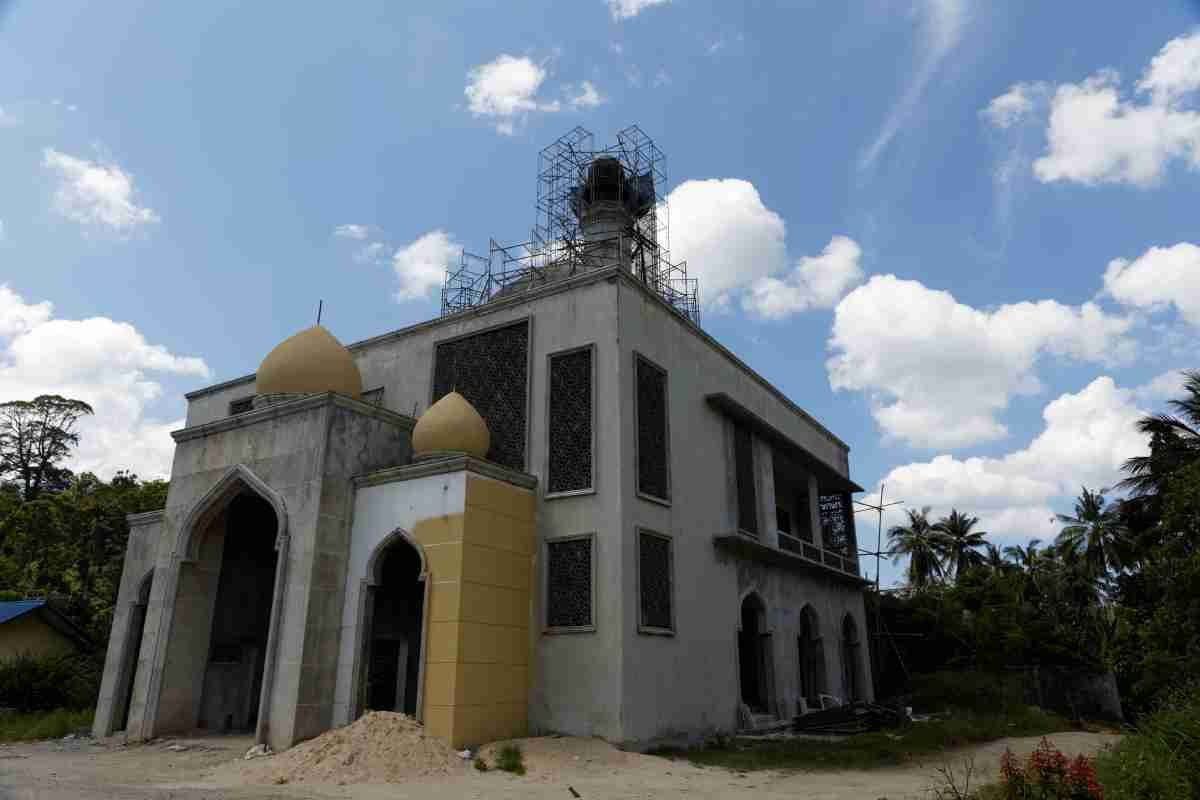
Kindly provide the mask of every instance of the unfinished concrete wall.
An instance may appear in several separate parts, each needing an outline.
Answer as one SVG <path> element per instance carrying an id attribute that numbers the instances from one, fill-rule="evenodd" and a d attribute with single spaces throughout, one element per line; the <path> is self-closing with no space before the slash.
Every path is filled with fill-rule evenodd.
<path id="1" fill-rule="evenodd" d="M 108 736 L 118 730 L 127 712 L 126 706 L 129 687 L 140 674 L 143 684 L 146 678 L 141 648 L 142 636 L 132 628 L 145 625 L 146 607 L 140 605 L 139 591 L 153 571 L 162 534 L 162 511 L 129 516 L 130 530 L 106 653 L 104 670 L 92 729 L 96 736 Z"/>

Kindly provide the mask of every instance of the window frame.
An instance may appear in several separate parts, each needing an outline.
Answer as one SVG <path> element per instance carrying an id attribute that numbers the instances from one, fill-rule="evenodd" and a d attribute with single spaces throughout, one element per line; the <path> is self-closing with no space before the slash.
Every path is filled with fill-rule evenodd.
<path id="1" fill-rule="evenodd" d="M 597 532 L 588 532 L 549 537 L 543 541 L 543 557 L 542 598 L 539 620 L 543 635 L 575 634 L 580 633 L 594 633 L 597 629 L 596 619 L 597 605 Z M 588 540 L 590 557 L 589 596 L 591 624 L 580 626 L 551 626 L 548 621 L 550 608 L 550 545 L 578 540 Z"/>
<path id="2" fill-rule="evenodd" d="M 361 402 L 380 408 L 384 407 L 383 401 L 385 396 L 385 386 L 382 385 L 362 392 L 360 398 Z M 374 397 L 368 399 L 368 395 L 374 395 Z"/>
<path id="3" fill-rule="evenodd" d="M 674 535 L 641 526 L 634 526 L 636 554 L 635 560 L 637 629 L 639 634 L 662 636 L 675 636 L 677 632 L 677 594 L 675 572 Z M 670 618 L 670 628 L 664 628 L 645 624 L 643 617 L 642 598 L 642 561 L 641 543 L 644 535 L 666 540 L 668 547 L 668 567 Z"/>
<path id="4" fill-rule="evenodd" d="M 668 507 L 672 506 L 673 486 L 672 482 L 673 474 L 671 459 L 672 451 L 671 442 L 669 372 L 655 361 L 635 350 L 633 356 L 632 387 L 633 391 L 634 479 L 636 496 L 647 501 Z M 638 371 L 639 361 L 662 374 L 663 378 L 664 432 L 664 456 L 667 497 L 660 497 L 643 491 L 640 482 L 641 475 L 640 462 L 640 411 L 638 399 Z"/>
<path id="5" fill-rule="evenodd" d="M 492 332 L 499 329 L 523 323 L 527 325 L 526 369 L 525 392 L 526 409 L 524 431 L 524 463 L 519 471 L 528 473 L 531 462 L 531 431 L 533 412 L 534 354 L 534 317 L 531 313 L 432 341 L 427 383 L 427 408 L 441 398 L 435 398 L 438 349 L 440 345 L 450 343 L 473 336 Z"/>
<path id="6" fill-rule="evenodd" d="M 546 444 L 543 462 L 545 479 L 543 497 L 548 500 L 596 494 L 597 490 L 597 479 L 598 439 L 597 428 L 598 372 L 596 360 L 597 349 L 595 342 L 547 353 L 546 358 L 545 385 L 545 396 Z M 554 492 L 550 492 L 550 462 L 551 396 L 552 389 L 551 374 L 553 358 L 570 355 L 584 350 L 589 351 L 591 374 L 591 399 L 590 403 L 591 419 L 591 465 L 590 484 L 588 488 Z"/>
<path id="7" fill-rule="evenodd" d="M 227 407 L 227 416 L 235 416 L 239 414 L 246 413 L 253 410 L 253 402 L 256 395 L 246 395 L 246 396 L 235 398 L 229 401 Z M 247 404 L 247 407 L 239 411 L 234 410 L 235 405 L 243 403 Z"/>

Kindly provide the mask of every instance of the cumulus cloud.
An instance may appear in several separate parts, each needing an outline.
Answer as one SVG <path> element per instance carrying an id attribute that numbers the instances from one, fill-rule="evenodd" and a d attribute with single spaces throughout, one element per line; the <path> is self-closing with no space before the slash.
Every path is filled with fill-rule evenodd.
<path id="1" fill-rule="evenodd" d="M 1008 128 L 1027 116 L 1034 110 L 1036 102 L 1045 95 L 1047 88 L 1046 84 L 1038 83 L 1019 83 L 1012 86 L 1008 92 L 993 99 L 986 108 L 979 113 L 998 128 Z"/>
<path id="2" fill-rule="evenodd" d="M 768 277 L 756 281 L 743 301 L 743 307 L 752 314 L 769 319 L 778 319 L 812 308 L 832 308 L 839 302 L 848 290 L 862 280 L 863 272 L 859 263 L 863 251 L 854 240 L 845 236 L 834 236 L 819 256 L 801 258 L 790 274 L 782 278 Z"/>
<path id="3" fill-rule="evenodd" d="M 598 106 L 603 103 L 605 99 L 591 82 L 586 80 L 581 82 L 568 99 L 568 104 L 574 109 L 591 108 Z"/>
<path id="4" fill-rule="evenodd" d="M 832 388 L 867 391 L 872 403 L 872 413 L 885 434 L 918 447 L 955 448 L 1003 438 L 1008 430 L 996 418 L 1014 395 L 1030 395 L 1042 390 L 1035 368 L 1045 355 L 1099 363 L 1119 363 L 1132 357 L 1135 343 L 1125 336 L 1133 321 L 1105 313 L 1093 302 L 1071 307 L 1052 300 L 1014 303 L 983 311 L 958 302 L 949 292 L 930 289 L 918 282 L 883 274 L 850 292 L 837 306 L 829 347 L 833 353 L 826 366 Z"/>
<path id="5" fill-rule="evenodd" d="M 671 0 L 605 0 L 614 21 L 619 21 L 637 16 L 643 11 L 652 7 L 667 4 Z"/>
<path id="6" fill-rule="evenodd" d="M 463 248 L 446 232 L 440 229 L 429 232 L 396 251 L 392 260 L 394 270 L 399 282 L 396 298 L 400 302 L 428 297 L 443 285 L 447 267 L 457 266 Z"/>
<path id="7" fill-rule="evenodd" d="M 700 291 L 707 307 L 727 306 L 732 292 L 786 268 L 785 223 L 777 213 L 766 207 L 753 183 L 740 179 L 685 180 L 667 195 L 667 203 L 670 209 L 672 258 L 687 260 L 690 275 L 699 279 Z"/>
<path id="8" fill-rule="evenodd" d="M 904 92 L 889 112 L 877 135 L 860 160 L 860 168 L 870 168 L 915 111 L 928 85 L 946 58 L 961 40 L 968 18 L 967 0 L 920 0 L 916 5 L 915 12 L 919 18 L 920 58 Z"/>
<path id="9" fill-rule="evenodd" d="M 1123 304 L 1152 311 L 1160 311 L 1174 306 L 1184 320 L 1193 325 L 1200 326 L 1200 245 L 1182 242 L 1170 247 L 1152 247 L 1135 260 L 1115 259 L 1109 263 L 1104 276 L 1105 292 Z"/>
<path id="10" fill-rule="evenodd" d="M 80 422 L 81 443 L 69 466 L 77 471 L 92 471 L 108 478 L 118 469 L 129 469 L 144 477 L 164 477 L 169 474 L 174 445 L 168 432 L 183 426 L 183 419 L 163 420 L 146 414 L 148 406 L 163 395 L 162 376 L 210 377 L 210 370 L 201 358 L 176 356 L 162 346 L 149 343 L 133 325 L 102 317 L 74 320 L 55 318 L 50 302 L 29 303 L 7 286 L 0 285 L 0 402 L 53 393 L 83 400 L 94 407 L 95 415 Z"/>
<path id="11" fill-rule="evenodd" d="M 1191 108 L 1200 90 L 1200 30 L 1169 41 L 1152 60 L 1131 95 L 1122 96 L 1120 75 L 1114 70 L 1103 69 L 1079 83 L 1066 83 L 1055 87 L 1048 103 L 1045 152 L 1032 163 L 1035 176 L 1042 182 L 1072 181 L 1087 185 L 1106 183 L 1126 183 L 1147 188 L 1161 180 L 1169 164 L 1178 160 L 1193 169 L 1200 169 L 1200 113 Z M 1047 85 L 1043 84 L 1018 84 L 987 107 L 988 117 L 997 127 L 1007 127 L 1016 119 L 1031 112 L 1033 102 L 1022 106 L 1023 87 Z"/>
<path id="12" fill-rule="evenodd" d="M 1137 406 L 1134 392 L 1117 386 L 1111 377 L 1101 375 L 1077 393 L 1065 393 L 1044 406 L 1042 430 L 1025 448 L 997 457 L 956 458 L 945 453 L 925 462 L 912 463 L 893 468 L 884 478 L 888 496 L 902 498 L 907 507 L 931 506 L 938 517 L 955 507 L 981 517 L 980 528 L 988 531 L 996 541 L 1021 542 L 1036 536 L 1048 541 L 1060 528 L 1053 520 L 1053 508 L 1067 510 L 1083 484 L 1093 489 L 1111 486 L 1123 476 L 1119 467 L 1128 458 L 1148 452 L 1146 437 L 1136 431 L 1135 422 L 1146 413 Z"/>
<path id="13" fill-rule="evenodd" d="M 1166 371 L 1156 376 L 1148 382 L 1135 390 L 1135 394 L 1145 402 L 1154 403 L 1169 399 L 1176 399 L 1182 396 L 1185 382 L 1184 370 L 1180 368 Z"/>
<path id="14" fill-rule="evenodd" d="M 96 163 L 48 148 L 43 152 L 43 166 L 53 171 L 59 180 L 54 199 L 54 209 L 67 218 L 86 226 L 106 227 L 120 234 L 126 234 L 141 226 L 157 223 L 160 219 L 155 210 L 134 203 L 133 177 L 117 165 Z"/>
<path id="15" fill-rule="evenodd" d="M 561 107 L 558 101 L 545 102 L 538 99 L 537 94 L 547 77 L 547 71 L 527 57 L 502 54 L 494 60 L 472 68 L 468 73 L 468 81 L 464 91 L 468 101 L 468 109 L 473 115 L 491 120 L 500 134 L 513 135 L 519 122 L 532 112 L 558 112 Z"/>

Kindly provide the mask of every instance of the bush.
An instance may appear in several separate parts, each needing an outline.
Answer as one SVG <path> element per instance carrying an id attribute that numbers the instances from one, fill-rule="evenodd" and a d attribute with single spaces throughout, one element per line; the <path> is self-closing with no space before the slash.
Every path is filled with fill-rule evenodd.
<path id="1" fill-rule="evenodd" d="M 1072 760 L 1068 758 L 1044 737 L 1038 746 L 1028 757 L 1024 765 L 1020 764 L 1012 752 L 1007 748 L 1001 760 L 1001 786 L 998 796 L 1006 800 L 1104 800 L 1104 794 L 1098 782 L 1093 760 L 1081 755 Z"/>
<path id="2" fill-rule="evenodd" d="M 525 775 L 525 767 L 523 761 L 523 754 L 521 749 L 518 745 L 512 744 L 508 744 L 501 747 L 498 752 L 495 761 L 495 765 L 497 769 L 519 775 Z"/>
<path id="3" fill-rule="evenodd" d="M 35 657 L 28 654 L 21 654 L 0 661 L 0 707 L 12 708 L 19 712 L 46 711 L 57 709 L 79 710 L 94 706 L 98 693 L 104 665 L 99 657 L 85 654 L 73 654 Z"/>
<path id="4" fill-rule="evenodd" d="M 910 683 L 911 689 L 911 705 L 918 712 L 961 710 L 992 714 L 1017 708 L 1023 705 L 1022 676 L 1018 673 L 995 673 L 980 671 L 941 671 L 929 673 L 912 675 Z"/>
<path id="5" fill-rule="evenodd" d="M 1194 683 L 1168 693 L 1165 700 L 1154 713 L 1142 717 L 1135 731 L 1126 737 L 1114 748 L 1097 759 L 1097 769 L 1108 800 L 1190 800 L 1200 796 L 1200 762 L 1195 755 L 1200 746 L 1200 683 Z"/>

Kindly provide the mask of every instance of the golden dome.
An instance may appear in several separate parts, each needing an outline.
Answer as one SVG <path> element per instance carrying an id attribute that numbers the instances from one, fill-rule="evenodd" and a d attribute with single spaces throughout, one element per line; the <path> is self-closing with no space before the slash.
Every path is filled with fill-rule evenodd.
<path id="1" fill-rule="evenodd" d="M 299 332 L 276 346 L 262 361 L 256 374 L 256 390 L 257 394 L 335 392 L 358 400 L 362 393 L 362 378 L 351 354 L 337 339 L 324 328 L 318 325 Z"/>
<path id="2" fill-rule="evenodd" d="M 480 459 L 485 458 L 490 446 L 490 432 L 484 420 L 469 401 L 455 391 L 451 391 L 427 409 L 418 419 L 412 433 L 412 444 L 415 457 L 441 452 L 463 452 Z"/>

